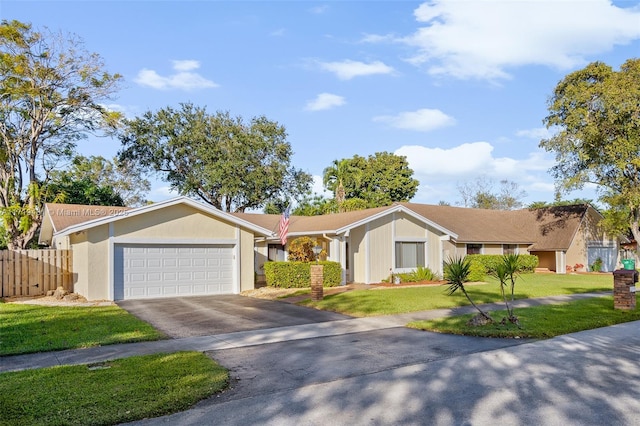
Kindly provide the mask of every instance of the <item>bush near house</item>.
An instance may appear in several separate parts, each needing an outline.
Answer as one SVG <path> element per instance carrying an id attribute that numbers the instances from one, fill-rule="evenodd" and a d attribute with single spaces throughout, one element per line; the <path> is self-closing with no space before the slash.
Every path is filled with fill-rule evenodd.
<path id="1" fill-rule="evenodd" d="M 284 288 L 301 288 L 310 287 L 311 283 L 310 266 L 314 263 L 308 262 L 274 262 L 265 262 L 264 268 L 267 285 L 270 286 Z M 329 287 L 338 286 L 341 282 L 341 267 L 338 262 L 326 261 L 321 261 L 317 263 L 324 266 L 323 275 L 323 287 Z"/>
<path id="2" fill-rule="evenodd" d="M 486 273 L 489 274 L 495 272 L 497 265 L 503 262 L 503 255 L 487 255 L 476 254 L 467 256 L 471 261 L 473 263 L 480 263 L 484 268 Z M 520 267 L 518 272 L 523 273 L 533 273 L 538 264 L 538 257 L 534 255 L 523 255 L 522 253 L 519 257 Z"/>
<path id="3" fill-rule="evenodd" d="M 410 272 L 404 273 L 397 273 L 393 274 L 387 279 L 383 280 L 383 282 L 387 282 L 394 283 L 397 276 L 401 283 L 423 282 L 428 281 L 439 281 L 443 278 L 438 275 L 438 274 L 427 267 L 417 267 L 416 269 Z"/>

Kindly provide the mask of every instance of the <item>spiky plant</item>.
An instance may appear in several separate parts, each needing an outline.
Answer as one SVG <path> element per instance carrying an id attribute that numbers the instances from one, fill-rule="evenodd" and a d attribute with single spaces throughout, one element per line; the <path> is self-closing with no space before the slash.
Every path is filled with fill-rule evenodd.
<path id="1" fill-rule="evenodd" d="M 447 294 L 452 295 L 459 290 L 463 293 L 471 305 L 479 312 L 481 316 L 491 322 L 493 322 L 492 318 L 475 304 L 469 295 L 464 284 L 469 281 L 471 261 L 465 256 L 461 257 L 455 256 L 457 257 L 449 257 L 444 264 L 444 278 L 447 282 L 448 285 Z"/>
<path id="2" fill-rule="evenodd" d="M 505 303 L 508 314 L 508 320 L 512 323 L 519 324 L 518 318 L 514 314 L 513 307 L 515 288 L 515 284 L 520 268 L 520 254 L 507 254 L 502 256 L 502 261 L 497 266 L 493 274 L 500 282 L 500 287 L 502 296 Z M 506 291 L 509 286 L 510 294 L 510 299 L 511 305 L 507 300 Z"/>

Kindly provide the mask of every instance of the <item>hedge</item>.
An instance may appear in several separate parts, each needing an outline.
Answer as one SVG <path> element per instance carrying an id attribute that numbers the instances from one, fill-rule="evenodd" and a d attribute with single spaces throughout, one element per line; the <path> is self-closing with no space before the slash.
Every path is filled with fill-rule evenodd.
<path id="1" fill-rule="evenodd" d="M 471 261 L 472 263 L 480 263 L 488 274 L 494 272 L 497 265 L 503 261 L 503 255 L 489 255 L 476 254 L 467 256 Z M 533 273 L 538 264 L 538 257 L 534 255 L 524 255 L 519 255 L 520 267 L 518 272 L 525 273 Z"/>
<path id="2" fill-rule="evenodd" d="M 314 262 L 302 262 L 286 261 L 282 262 L 274 261 L 264 263 L 264 268 L 267 285 L 270 286 L 284 288 L 301 288 L 310 287 L 311 283 L 310 272 L 310 267 Z M 342 272 L 340 263 L 329 261 L 321 261 L 317 263 L 324 266 L 323 273 L 323 287 L 331 287 L 340 285 Z"/>

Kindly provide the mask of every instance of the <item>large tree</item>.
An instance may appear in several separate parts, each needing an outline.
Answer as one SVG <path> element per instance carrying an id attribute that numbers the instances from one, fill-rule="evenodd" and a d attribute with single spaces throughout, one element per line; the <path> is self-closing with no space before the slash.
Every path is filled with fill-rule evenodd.
<path id="1" fill-rule="evenodd" d="M 30 24 L 3 20 L 0 24 L 0 159 L 0 210 L 10 249 L 25 248 L 36 233 L 41 221 L 41 207 L 50 172 L 62 158 L 68 158 L 73 152 L 76 142 L 90 133 L 100 134 L 116 125 L 120 115 L 105 109 L 100 103 L 110 99 L 117 89 L 120 75 L 107 73 L 100 56 L 86 51 L 77 36 L 51 32 L 47 30 L 35 31 Z"/>
<path id="2" fill-rule="evenodd" d="M 227 112 L 217 112 L 211 116 L 204 108 L 186 102 L 177 109 L 167 107 L 154 112 L 148 111 L 141 117 L 126 121 L 125 129 L 120 136 L 122 148 L 119 154 L 119 160 L 135 162 L 146 169 L 157 173 L 181 194 L 195 196 L 224 211 L 242 211 L 264 207 L 268 203 L 292 197 L 296 199 L 309 191 L 313 179 L 310 175 L 291 166 L 292 149 L 283 126 L 262 116 L 252 118 L 248 123 L 240 117 L 233 117 Z"/>
<path id="3" fill-rule="evenodd" d="M 618 233 L 630 228 L 636 241 L 640 240 L 640 59 L 628 59 L 617 72 L 603 62 L 594 62 L 582 69 L 569 74 L 557 85 L 548 103 L 549 115 L 543 120 L 547 127 L 557 129 L 555 135 L 540 142 L 541 147 L 556 154 L 556 164 L 551 170 L 560 189 L 566 191 L 582 188 L 586 184 L 595 184 L 599 190 L 600 200 L 610 206 L 609 229 Z"/>
<path id="4" fill-rule="evenodd" d="M 522 190 L 517 183 L 506 179 L 501 180 L 498 191 L 495 188 L 495 182 L 485 176 L 481 176 L 473 181 L 468 181 L 457 185 L 457 187 L 463 200 L 463 207 L 498 210 L 514 210 L 523 207 L 523 200 L 527 195 L 526 191 Z"/>
<path id="5" fill-rule="evenodd" d="M 78 204 L 121 205 L 132 207 L 142 206 L 147 203 L 145 195 L 150 190 L 150 182 L 142 176 L 142 171 L 132 163 L 123 163 L 116 159 L 112 161 L 100 156 L 94 156 L 86 157 L 78 154 L 64 170 L 55 170 L 51 172 L 51 181 L 47 189 L 47 197 L 48 201 L 54 198 L 63 202 Z"/>
<path id="6" fill-rule="evenodd" d="M 331 166 L 324 170 L 324 179 L 325 187 L 336 194 L 336 200 L 340 211 L 354 210 L 358 208 L 374 207 L 390 205 L 394 202 L 402 202 L 409 201 L 416 193 L 419 183 L 413 176 L 413 170 L 409 167 L 406 157 L 386 152 L 379 152 L 366 157 L 356 155 L 351 158 L 334 161 Z"/>

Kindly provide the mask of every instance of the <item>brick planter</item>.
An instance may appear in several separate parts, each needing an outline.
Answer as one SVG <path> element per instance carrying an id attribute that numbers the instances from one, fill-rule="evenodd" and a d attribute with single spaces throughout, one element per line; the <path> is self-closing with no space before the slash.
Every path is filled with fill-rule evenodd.
<path id="1" fill-rule="evenodd" d="M 634 270 L 626 270 L 617 270 L 613 272 L 614 280 L 614 287 L 613 291 L 614 303 L 614 309 L 628 310 L 632 310 L 636 309 L 636 300 L 635 285 L 638 281 L 638 271 Z"/>

